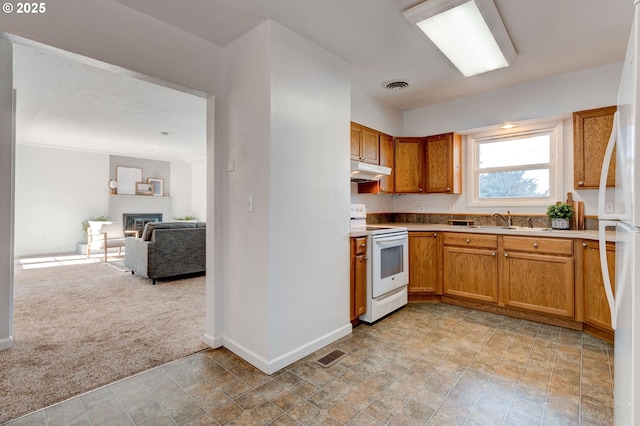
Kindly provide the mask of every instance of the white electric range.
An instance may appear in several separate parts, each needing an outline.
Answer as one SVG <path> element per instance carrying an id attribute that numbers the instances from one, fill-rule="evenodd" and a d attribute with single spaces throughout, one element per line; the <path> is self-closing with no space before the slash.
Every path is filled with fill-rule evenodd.
<path id="1" fill-rule="evenodd" d="M 367 237 L 367 312 L 359 317 L 362 322 L 372 323 L 406 305 L 408 300 L 408 233 L 406 227 L 366 225 L 366 208 L 364 204 L 350 204 L 351 231 L 364 231 Z"/>

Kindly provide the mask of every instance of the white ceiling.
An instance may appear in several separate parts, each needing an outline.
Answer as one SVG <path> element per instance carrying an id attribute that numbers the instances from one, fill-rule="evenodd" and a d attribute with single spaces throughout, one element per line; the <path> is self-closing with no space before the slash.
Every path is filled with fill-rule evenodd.
<path id="1" fill-rule="evenodd" d="M 206 154 L 206 99 L 137 79 L 121 73 L 116 73 L 21 45 L 14 45 L 14 87 L 17 91 L 16 114 L 16 140 L 18 144 L 45 146 L 166 161 L 192 162 L 204 159 Z"/>
<path id="2" fill-rule="evenodd" d="M 445 60 L 437 50 L 404 19 L 402 12 L 420 1 L 413 0 L 216 0 L 113 0 L 121 4 L 143 13 L 223 47 L 265 20 L 272 19 L 352 64 L 352 85 L 399 110 L 410 109 L 576 71 L 622 61 L 625 53 L 633 12 L 633 0 L 494 0 L 518 54 L 515 63 L 507 68 L 468 78 L 464 77 Z M 67 144 L 72 148 L 85 150 L 89 143 L 92 150 L 148 158 L 190 161 L 204 156 L 204 100 L 127 77 L 47 55 L 22 47 L 16 54 L 16 85 L 18 92 L 18 141 L 41 145 L 55 139 L 55 144 Z M 411 86 L 399 91 L 388 91 L 382 83 L 397 79 L 407 80 Z M 171 135 L 162 137 L 160 131 L 168 131 Z"/>
<path id="3" fill-rule="evenodd" d="M 508 68 L 466 79 L 444 59 L 440 54 L 401 14 L 420 0 L 191 0 L 187 2 L 171 0 L 114 0 L 223 47 L 269 17 L 352 64 L 352 85 L 383 100 L 398 109 L 405 110 L 583 69 L 623 61 L 633 14 L 633 0 L 494 0 L 518 54 L 516 62 Z M 381 86 L 384 81 L 406 79 L 412 84 L 407 90 L 391 92 Z"/>

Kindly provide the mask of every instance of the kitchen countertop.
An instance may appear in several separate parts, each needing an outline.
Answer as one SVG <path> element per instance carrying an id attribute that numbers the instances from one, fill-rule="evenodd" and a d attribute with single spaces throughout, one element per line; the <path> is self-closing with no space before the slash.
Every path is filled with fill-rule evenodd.
<path id="1" fill-rule="evenodd" d="M 400 227 L 406 227 L 409 232 L 457 232 L 487 234 L 506 235 L 529 236 L 564 238 L 581 239 L 598 240 L 598 230 L 546 230 L 547 228 L 527 228 L 509 229 L 487 226 L 482 226 L 478 227 L 441 224 L 409 223 L 391 222 L 393 223 L 377 223 L 373 226 Z M 368 231 L 353 231 L 349 233 L 349 237 L 359 237 L 368 235 Z M 607 241 L 615 241 L 615 231 L 606 231 Z"/>

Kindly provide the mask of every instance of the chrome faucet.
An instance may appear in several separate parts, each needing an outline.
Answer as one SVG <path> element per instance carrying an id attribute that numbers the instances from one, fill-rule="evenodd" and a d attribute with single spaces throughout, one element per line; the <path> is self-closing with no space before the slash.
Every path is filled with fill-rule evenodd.
<path id="1" fill-rule="evenodd" d="M 512 225 L 512 220 L 510 215 L 510 211 L 507 211 L 507 215 L 506 217 L 503 215 L 499 213 L 494 213 L 492 216 L 493 219 L 497 218 L 495 217 L 500 217 L 505 223 L 507 227 L 511 227 Z"/>

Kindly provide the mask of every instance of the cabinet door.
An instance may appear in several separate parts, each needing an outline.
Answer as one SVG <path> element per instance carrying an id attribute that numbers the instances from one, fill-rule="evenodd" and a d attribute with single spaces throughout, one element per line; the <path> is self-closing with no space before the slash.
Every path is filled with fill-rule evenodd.
<path id="1" fill-rule="evenodd" d="M 358 317 L 366 312 L 366 269 L 367 265 L 366 248 L 367 237 L 359 237 L 357 238 L 351 238 L 351 263 L 350 286 L 350 318 L 352 322 L 357 321 Z"/>
<path id="2" fill-rule="evenodd" d="M 461 139 L 459 135 L 453 133 L 443 134 L 444 135 L 430 136 L 426 138 L 426 193 L 461 193 Z"/>
<path id="3" fill-rule="evenodd" d="M 361 154 L 361 161 L 368 163 L 375 164 L 379 164 L 379 134 L 377 131 L 364 127 L 362 129 Z"/>
<path id="4" fill-rule="evenodd" d="M 379 164 L 379 132 L 376 131 L 352 122 L 351 125 L 351 131 L 350 154 L 351 159 L 373 164 Z"/>
<path id="5" fill-rule="evenodd" d="M 443 256 L 443 268 L 444 272 L 443 289 L 444 295 L 452 295 L 494 303 L 498 303 L 498 283 L 497 260 L 496 252 L 492 250 L 445 246 Z"/>
<path id="6" fill-rule="evenodd" d="M 513 252 L 506 252 L 504 256 L 501 296 L 503 305 L 570 318 L 574 318 L 574 259 L 570 257 Z"/>
<path id="7" fill-rule="evenodd" d="M 425 187 L 424 183 L 425 147 L 425 138 L 397 138 L 395 141 L 395 193 L 423 193 Z"/>
<path id="8" fill-rule="evenodd" d="M 365 255 L 359 255 L 355 257 L 355 268 L 354 291 L 354 311 L 355 317 L 358 317 L 366 312 L 366 275 L 367 259 Z"/>
<path id="9" fill-rule="evenodd" d="M 351 123 L 350 153 L 351 160 L 361 161 L 361 152 L 362 130 L 362 126 L 355 123 Z"/>
<path id="10" fill-rule="evenodd" d="M 612 332 L 610 311 L 604 288 L 604 283 L 602 277 L 602 269 L 600 261 L 600 254 L 598 242 L 593 241 L 583 242 L 584 251 L 583 249 L 584 319 L 585 322 L 596 327 Z M 607 255 L 609 270 L 609 275 L 613 286 L 615 275 L 615 243 L 607 243 Z"/>
<path id="11" fill-rule="evenodd" d="M 576 189 L 598 188 L 604 155 L 611 132 L 613 123 L 613 116 L 617 108 L 614 106 L 576 112 L 573 115 L 574 137 L 574 184 Z M 607 187 L 615 187 L 615 152 L 614 150 L 607 180 Z"/>
<path id="12" fill-rule="evenodd" d="M 408 290 L 409 294 L 424 293 L 438 293 L 438 255 L 439 253 L 438 234 L 429 232 L 411 232 L 409 236 L 409 281 Z"/>
<path id="13" fill-rule="evenodd" d="M 384 134 L 380 134 L 379 139 L 379 152 L 380 166 L 391 167 L 391 174 L 388 176 L 383 176 L 379 182 L 379 190 L 383 193 L 394 193 L 394 187 L 395 168 L 394 159 L 394 142 L 391 136 Z"/>

